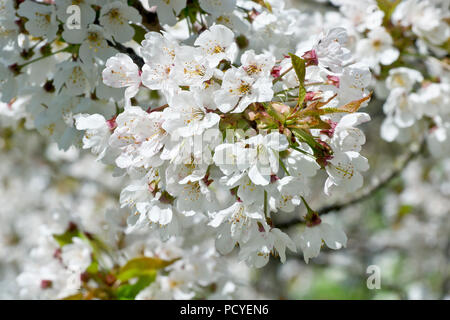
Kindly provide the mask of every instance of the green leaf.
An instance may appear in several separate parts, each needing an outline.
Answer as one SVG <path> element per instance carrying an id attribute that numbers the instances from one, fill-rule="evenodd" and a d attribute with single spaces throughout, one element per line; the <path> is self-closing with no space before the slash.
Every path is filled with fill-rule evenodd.
<path id="1" fill-rule="evenodd" d="M 404 204 L 403 206 L 402 204 L 398 210 L 397 214 L 397 218 L 400 220 L 409 214 L 413 212 L 414 207 L 413 206 Z"/>
<path id="2" fill-rule="evenodd" d="M 86 270 L 88 273 L 94 274 L 98 272 L 99 268 L 98 262 L 95 259 L 88 267 Z"/>
<path id="3" fill-rule="evenodd" d="M 305 98 L 306 94 L 306 90 L 304 86 L 305 77 L 306 71 L 306 65 L 305 60 L 293 54 L 289 53 L 289 54 L 291 58 L 292 64 L 298 78 L 299 82 L 299 94 L 298 105 L 302 104 Z"/>
<path id="4" fill-rule="evenodd" d="M 125 281 L 132 278 L 137 277 L 149 275 L 153 275 L 155 271 L 164 268 L 168 266 L 177 260 L 177 259 L 172 260 L 168 261 L 157 258 L 143 257 L 139 257 L 141 258 L 136 258 L 129 261 L 120 270 L 117 277 L 120 281 Z"/>
<path id="5" fill-rule="evenodd" d="M 447 53 L 450 54 L 450 39 L 448 39 L 442 46 L 441 44 L 441 48 L 445 50 L 446 50 Z"/>
<path id="6" fill-rule="evenodd" d="M 78 237 L 80 236 L 80 232 L 76 229 L 74 230 L 68 230 L 65 232 L 61 234 L 57 234 L 53 235 L 53 237 L 58 243 L 60 247 L 62 247 L 68 244 L 72 243 L 72 238 L 74 237 Z"/>
<path id="7" fill-rule="evenodd" d="M 352 113 L 357 112 L 363 103 L 368 100 L 371 99 L 372 95 L 372 91 L 371 93 L 364 97 L 358 100 L 352 101 L 343 106 L 339 108 L 339 112 L 345 112 Z"/>
<path id="8" fill-rule="evenodd" d="M 156 271 L 153 271 L 153 274 L 140 277 L 138 281 L 134 284 L 125 284 L 120 286 L 117 290 L 116 295 L 119 300 L 134 300 L 138 293 L 155 281 L 156 277 Z"/>
<path id="9" fill-rule="evenodd" d="M 302 84 L 299 88 L 299 98 L 298 103 L 299 105 L 303 104 L 304 100 L 306 96 L 306 90 L 304 86 Z"/>
<path id="10" fill-rule="evenodd" d="M 393 1 L 389 0 L 377 0 L 377 4 L 380 9 L 380 10 L 384 12 L 383 24 L 387 24 L 389 22 L 390 18 L 394 11 L 396 7 L 401 1 L 402 0 L 397 0 Z"/>
<path id="11" fill-rule="evenodd" d="M 292 131 L 297 138 L 302 141 L 308 144 L 311 148 L 316 149 L 314 148 L 321 145 L 314 139 L 314 137 L 304 130 L 302 129 L 294 128 L 296 129 L 292 129 Z"/>
<path id="12" fill-rule="evenodd" d="M 134 32 L 133 40 L 140 44 L 145 38 L 145 34 L 147 33 L 145 29 L 140 26 L 135 24 L 131 24 L 132 28 L 133 27 L 135 34 Z"/>

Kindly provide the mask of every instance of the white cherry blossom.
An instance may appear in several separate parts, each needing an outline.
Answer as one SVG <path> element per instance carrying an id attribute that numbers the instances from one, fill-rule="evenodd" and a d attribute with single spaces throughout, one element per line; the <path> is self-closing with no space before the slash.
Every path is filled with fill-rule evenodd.
<path id="1" fill-rule="evenodd" d="M 300 246 L 303 252 L 304 259 L 307 264 L 310 259 L 318 256 L 323 242 L 331 249 L 336 250 L 347 246 L 347 237 L 344 232 L 340 229 L 327 223 L 323 222 L 311 227 L 306 227 L 304 231 L 300 234 Z"/>
<path id="2" fill-rule="evenodd" d="M 260 78 L 256 80 L 247 73 L 244 69 L 232 68 L 225 72 L 221 88 L 217 93 L 214 100 L 219 110 L 223 112 L 234 112 L 239 113 L 244 111 L 251 102 L 264 102 L 268 101 L 273 97 L 272 82 L 269 78 Z"/>
<path id="3" fill-rule="evenodd" d="M 141 73 L 137 65 L 133 61 L 130 57 L 124 54 L 118 53 L 113 57 L 109 58 L 102 73 L 104 83 L 109 86 L 117 88 L 121 88 L 126 87 L 125 94 L 125 105 L 130 107 L 131 103 L 130 99 L 134 97 L 137 93 L 141 84 Z"/>
<path id="4" fill-rule="evenodd" d="M 207 30 L 202 33 L 196 40 L 194 44 L 195 46 L 199 46 L 202 51 L 205 55 L 209 63 L 210 67 L 216 67 L 223 59 L 231 61 L 229 62 L 234 62 L 237 52 L 237 46 L 234 39 L 234 34 L 231 30 L 226 27 L 222 25 L 213 25 Z"/>
<path id="5" fill-rule="evenodd" d="M 120 42 L 124 42 L 128 41 L 132 39 L 134 34 L 134 28 L 128 23 L 133 22 L 141 22 L 141 17 L 139 13 L 135 8 L 131 7 L 124 3 L 120 1 L 114 1 L 103 6 L 101 10 L 100 15 L 99 21 L 102 26 L 108 31 L 115 41 Z"/>
<path id="6" fill-rule="evenodd" d="M 20 15 L 27 18 L 28 20 L 25 24 L 25 28 L 33 35 L 37 37 L 41 36 L 45 37 L 50 41 L 55 40 L 58 27 L 56 21 L 56 12 L 55 7 L 42 4 L 29 0 L 21 3 L 17 12 Z"/>

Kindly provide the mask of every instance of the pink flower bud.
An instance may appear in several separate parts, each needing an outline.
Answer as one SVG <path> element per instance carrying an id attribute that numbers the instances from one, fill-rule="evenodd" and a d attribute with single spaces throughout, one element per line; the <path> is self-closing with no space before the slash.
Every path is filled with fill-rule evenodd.
<path id="1" fill-rule="evenodd" d="M 330 120 L 326 121 L 329 123 L 330 127 L 330 129 L 325 129 L 320 131 L 321 134 L 324 134 L 331 138 L 333 136 L 335 128 L 336 128 L 337 124 L 338 123 Z"/>
<path id="2" fill-rule="evenodd" d="M 318 65 L 318 58 L 316 53 L 315 50 L 311 50 L 306 52 L 302 55 L 302 58 L 306 60 L 306 66 L 317 65 Z"/>
<path id="3" fill-rule="evenodd" d="M 117 127 L 116 118 L 118 116 L 114 116 L 114 117 L 106 121 L 108 126 L 111 131 L 112 131 Z"/>
<path id="4" fill-rule="evenodd" d="M 52 281 L 50 280 L 42 280 L 40 286 L 43 289 L 47 289 L 52 287 Z"/>
<path id="5" fill-rule="evenodd" d="M 338 89 L 340 85 L 340 80 L 338 76 L 334 76 L 328 75 L 327 78 L 329 83 L 337 87 Z"/>
<path id="6" fill-rule="evenodd" d="M 315 99 L 316 93 L 317 92 L 309 91 L 306 93 L 305 100 L 306 101 L 313 101 Z"/>
<path id="7" fill-rule="evenodd" d="M 281 71 L 282 67 L 280 66 L 274 66 L 271 71 L 271 73 L 272 77 L 276 78 L 280 77 L 281 73 Z"/>

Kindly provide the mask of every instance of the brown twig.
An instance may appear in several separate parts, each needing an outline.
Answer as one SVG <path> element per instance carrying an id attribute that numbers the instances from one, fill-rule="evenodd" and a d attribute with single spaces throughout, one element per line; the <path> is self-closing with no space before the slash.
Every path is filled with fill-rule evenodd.
<path id="1" fill-rule="evenodd" d="M 386 176 L 378 182 L 375 186 L 368 188 L 364 191 L 358 196 L 344 202 L 340 202 L 330 205 L 325 206 L 317 210 L 318 214 L 321 215 L 329 213 L 335 211 L 339 211 L 343 209 L 356 204 L 364 201 L 370 198 L 379 191 L 389 185 L 394 179 L 400 175 L 404 168 L 414 159 L 424 152 L 425 145 L 425 141 L 422 141 L 421 145 L 417 150 L 408 152 L 403 158 L 399 165 L 394 169 Z M 287 222 L 277 224 L 276 227 L 280 229 L 288 228 L 300 223 L 303 223 L 303 220 L 299 217 Z"/>

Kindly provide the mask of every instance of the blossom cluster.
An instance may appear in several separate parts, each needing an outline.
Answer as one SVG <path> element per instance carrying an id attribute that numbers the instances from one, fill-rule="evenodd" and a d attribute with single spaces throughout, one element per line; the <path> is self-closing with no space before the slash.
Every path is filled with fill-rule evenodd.
<path id="1" fill-rule="evenodd" d="M 202 232 L 202 241 L 197 241 L 200 224 L 187 227 L 179 237 L 163 242 L 152 232 L 131 232 L 126 222 L 128 211 L 117 208 L 115 196 L 122 184 L 89 154 L 82 154 L 74 147 L 65 152 L 60 151 L 54 143 L 46 145 L 44 138 L 24 131 L 20 131 L 9 140 L 10 145 L 16 145 L 25 139 L 27 145 L 21 144 L 20 149 L 2 150 L 0 170 L 1 176 L 0 199 L 2 203 L 0 235 L 1 244 L 0 251 L 1 286 L 0 299 L 171 299 L 214 298 L 230 298 L 236 294 L 237 285 L 231 274 L 230 264 L 213 249 L 214 234 L 204 226 Z M 135 282 L 126 275 L 125 270 L 136 272 L 132 275 L 139 279 Z M 43 145 L 46 153 L 36 158 Z M 89 164 L 89 173 L 84 169 Z M 157 270 L 161 271 L 156 278 Z"/>
<path id="2" fill-rule="evenodd" d="M 323 35 L 311 49 L 302 53 L 303 59 L 293 54 L 279 58 L 269 52 L 257 54 L 253 49 L 240 53 L 240 63 L 236 63 L 237 46 L 234 33 L 223 25 L 214 25 L 199 35 L 192 46 L 183 45 L 166 34 L 147 33 L 139 51 L 145 62 L 141 71 L 130 57 L 120 53 L 109 59 L 103 72 L 104 83 L 113 87 L 126 87 L 124 111 L 111 121 L 98 114 L 75 116 L 77 129 L 85 130 L 84 147 L 99 152 L 100 157 L 113 158 L 117 167 L 126 171 L 134 181 L 121 192 L 121 204 L 136 212 L 130 222 L 137 227 L 157 228 L 163 240 L 177 234 L 183 227 L 183 218 L 194 219 L 198 214 L 208 217 L 210 226 L 217 229 L 216 248 L 223 254 L 229 253 L 238 243 L 241 259 L 258 268 L 266 264 L 271 254 L 277 254 L 284 262 L 286 248 L 296 252 L 296 246 L 287 234 L 273 224 L 273 213 L 294 211 L 308 195 L 308 182 L 323 167 L 328 175 L 323 189 L 328 194 L 336 189 L 351 193 L 362 186 L 362 172 L 368 169 L 367 159 L 358 154 L 365 139 L 358 125 L 369 120 L 368 114 L 355 111 L 370 97 L 365 89 L 371 78 L 367 67 L 348 63 L 352 56 L 345 47 L 347 35 L 344 29 L 336 28 Z M 301 246 L 306 260 L 317 255 L 323 238 L 334 250 L 346 245 L 346 236 L 325 224 L 315 228 L 320 221 L 315 212 L 308 218 L 311 230 L 306 232 Z M 167 103 L 157 108 L 132 107 L 132 99 L 140 87 L 159 91 Z"/>
<path id="3" fill-rule="evenodd" d="M 448 1 L 425 1 L 409 0 L 393 2 L 385 1 L 358 1 L 332 0 L 333 4 L 339 7 L 340 11 L 348 18 L 349 29 L 353 29 L 355 40 L 354 53 L 375 72 L 376 83 L 374 84 L 376 96 L 385 101 L 383 108 L 385 118 L 380 129 L 380 136 L 388 142 L 396 141 L 404 144 L 423 139 L 427 141 L 430 152 L 437 157 L 444 157 L 449 154 L 448 144 L 450 111 L 449 107 L 450 91 L 448 59 L 450 32 L 448 20 L 450 16 Z"/>

